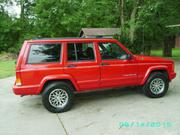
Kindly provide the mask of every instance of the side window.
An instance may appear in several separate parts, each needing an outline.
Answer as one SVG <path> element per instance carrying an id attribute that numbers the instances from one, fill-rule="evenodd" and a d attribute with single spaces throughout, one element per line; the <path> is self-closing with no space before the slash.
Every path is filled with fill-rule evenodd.
<path id="1" fill-rule="evenodd" d="M 94 50 L 93 43 L 68 43 L 68 61 L 82 61 L 93 60 L 95 59 Z"/>
<path id="2" fill-rule="evenodd" d="M 99 48 L 101 56 L 101 57 L 103 60 L 110 59 L 126 59 L 126 57 L 127 53 L 117 44 L 113 43 L 99 43 Z"/>
<path id="3" fill-rule="evenodd" d="M 47 63 L 54 62 L 58 62 L 60 61 L 61 45 L 59 44 L 33 44 L 30 46 L 30 50 L 27 62 L 29 64 Z"/>

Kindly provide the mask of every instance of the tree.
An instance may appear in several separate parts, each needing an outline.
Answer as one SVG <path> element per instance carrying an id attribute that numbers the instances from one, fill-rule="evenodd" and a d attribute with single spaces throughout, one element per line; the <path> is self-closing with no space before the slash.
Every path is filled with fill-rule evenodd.
<path id="1" fill-rule="evenodd" d="M 165 27 L 168 25 L 179 23 L 180 13 L 180 0 L 147 0 L 116 0 L 112 1 L 106 0 L 60 0 L 15 0 L 17 4 L 21 7 L 21 13 L 19 18 L 9 15 L 4 9 L 5 5 L 11 4 L 11 0 L 0 0 L 0 16 L 2 21 L 0 23 L 0 33 L 1 31 L 0 40 L 4 47 L 1 47 L 3 51 L 8 50 L 14 50 L 13 47 L 17 50 L 25 39 L 29 39 L 35 37 L 58 37 L 77 36 L 81 28 L 86 27 L 93 27 L 97 28 L 104 27 L 119 27 L 121 30 L 121 34 L 120 41 L 126 45 L 129 49 L 135 53 L 139 53 L 143 51 L 146 54 L 150 56 L 151 48 L 164 48 L 164 56 L 171 56 L 172 46 L 173 42 L 169 42 L 172 40 L 173 36 L 180 32 L 179 30 L 174 28 L 172 29 Z"/>
<path id="2" fill-rule="evenodd" d="M 0 21 L 1 19 L 0 24 L 0 53 L 3 52 L 14 50 L 12 49 L 15 48 L 17 42 L 16 38 L 17 39 L 19 35 L 17 34 L 16 33 L 16 29 L 14 29 L 14 20 L 9 16 L 7 12 L 4 11 L 6 10 L 1 10 L 0 13 Z"/>
<path id="3" fill-rule="evenodd" d="M 114 23 L 115 18 L 116 18 L 113 14 L 117 14 L 117 8 L 113 8 L 117 5 L 115 4 L 117 3 L 106 0 L 98 0 L 100 1 L 93 0 L 89 0 L 85 1 L 81 0 L 65 1 L 66 0 L 62 1 L 53 0 L 49 1 L 45 0 L 36 0 L 36 6 L 34 10 L 34 14 L 36 19 L 35 22 L 37 30 L 38 35 L 48 37 L 72 36 L 78 36 L 79 30 L 83 27 L 115 27 L 116 23 Z"/>

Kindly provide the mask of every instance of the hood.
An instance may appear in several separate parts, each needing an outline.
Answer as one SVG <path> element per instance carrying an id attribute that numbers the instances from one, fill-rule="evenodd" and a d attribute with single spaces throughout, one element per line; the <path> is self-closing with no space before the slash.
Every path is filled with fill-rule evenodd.
<path id="1" fill-rule="evenodd" d="M 134 55 L 134 57 L 135 57 L 137 61 L 144 63 L 145 62 L 161 63 L 173 63 L 173 60 L 165 58 L 152 56 L 136 55 Z"/>

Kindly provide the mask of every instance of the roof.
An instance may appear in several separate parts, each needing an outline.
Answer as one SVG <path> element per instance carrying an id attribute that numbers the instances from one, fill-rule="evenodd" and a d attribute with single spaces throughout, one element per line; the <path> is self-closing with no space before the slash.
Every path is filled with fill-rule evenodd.
<path id="1" fill-rule="evenodd" d="M 120 28 L 82 28 L 80 32 L 80 36 L 82 36 L 84 32 L 85 37 L 86 36 L 103 36 L 108 35 L 106 36 L 110 35 L 114 35 L 118 34 L 119 36 L 120 32 Z"/>
<path id="2" fill-rule="evenodd" d="M 85 42 L 100 41 L 107 41 L 110 42 L 110 41 L 114 42 L 112 41 L 116 42 L 117 40 L 116 39 L 108 38 L 78 38 L 74 37 L 72 38 L 40 38 L 28 40 L 26 40 L 26 42 L 35 43 L 40 42 L 44 42 L 42 43 L 47 42 L 60 42 L 58 41 L 63 42 Z"/>
<path id="3" fill-rule="evenodd" d="M 174 24 L 176 25 L 171 25 L 165 26 L 168 28 L 176 27 L 180 27 L 180 24 Z"/>
<path id="4" fill-rule="evenodd" d="M 39 37 L 34 37 L 36 38 L 32 38 L 32 40 L 56 40 L 69 39 L 81 39 L 79 38 L 84 39 L 81 37 L 57 37 L 53 38 Z"/>

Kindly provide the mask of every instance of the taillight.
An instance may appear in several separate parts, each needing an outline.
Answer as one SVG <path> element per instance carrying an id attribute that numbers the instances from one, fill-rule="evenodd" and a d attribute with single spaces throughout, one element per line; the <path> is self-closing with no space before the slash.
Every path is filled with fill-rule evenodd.
<path id="1" fill-rule="evenodd" d="M 175 69 L 175 65 L 173 61 L 172 66 L 172 70 L 174 73 Z"/>
<path id="2" fill-rule="evenodd" d="M 22 84 L 20 76 L 20 73 L 17 72 L 16 74 L 16 78 L 15 85 L 17 86 L 21 86 Z"/>

